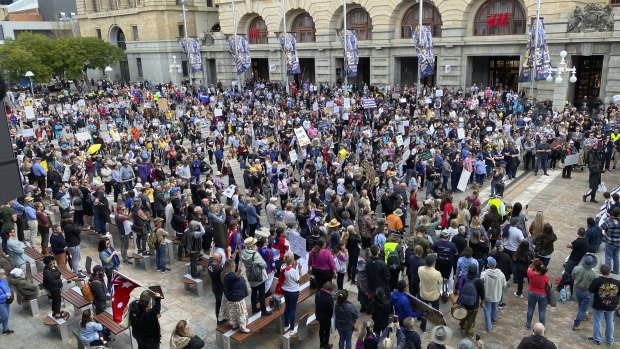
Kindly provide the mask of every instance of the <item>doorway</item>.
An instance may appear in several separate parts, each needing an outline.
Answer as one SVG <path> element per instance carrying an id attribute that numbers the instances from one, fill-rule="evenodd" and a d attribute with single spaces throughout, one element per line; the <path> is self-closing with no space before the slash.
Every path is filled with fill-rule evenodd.
<path id="1" fill-rule="evenodd" d="M 357 91 L 357 90 L 362 88 L 364 84 L 370 85 L 370 57 L 359 57 L 358 60 L 357 72 L 357 76 L 348 78 L 348 83 L 353 86 L 353 91 Z M 341 72 L 344 73 L 344 68 Z"/>
<path id="2" fill-rule="evenodd" d="M 125 82 L 129 82 L 130 80 L 129 67 L 128 62 L 126 59 L 120 61 L 120 74 L 121 80 Z"/>
<path id="3" fill-rule="evenodd" d="M 315 82 L 315 62 L 314 58 L 299 58 L 300 74 L 295 74 L 294 79 L 296 85 L 299 86 L 304 82 L 308 80 L 313 83 Z"/>
<path id="4" fill-rule="evenodd" d="M 269 80 L 269 65 L 268 58 L 252 58 L 252 81 L 257 81 L 263 79 L 267 81 Z"/>
<path id="5" fill-rule="evenodd" d="M 417 83 L 418 69 L 418 57 L 401 57 L 396 59 L 400 62 L 400 82 L 401 86 L 406 86 L 404 85 L 412 86 Z M 435 74 L 425 77 L 421 80 L 421 84 L 427 86 L 435 86 L 435 82 L 437 70 L 437 62 L 435 57 L 434 68 Z"/>
<path id="6" fill-rule="evenodd" d="M 577 70 L 577 81 L 574 85 L 574 105 L 581 105 L 584 101 L 589 105 L 600 96 L 600 91 L 602 74 L 603 62 L 604 57 L 602 55 L 598 56 L 574 56 L 572 57 L 574 65 Z"/>
<path id="7" fill-rule="evenodd" d="M 488 86 L 494 89 L 502 87 L 515 91 L 518 91 L 518 80 L 520 64 L 520 56 L 492 56 L 488 57 L 470 57 L 472 68 L 472 75 L 471 82 L 476 84 L 483 88 Z"/>

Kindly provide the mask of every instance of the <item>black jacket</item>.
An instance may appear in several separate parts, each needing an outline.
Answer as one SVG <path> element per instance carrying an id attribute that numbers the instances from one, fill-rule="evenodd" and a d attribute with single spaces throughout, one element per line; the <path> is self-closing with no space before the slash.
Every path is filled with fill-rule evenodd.
<path id="1" fill-rule="evenodd" d="M 65 235 L 66 247 L 75 247 L 80 245 L 81 241 L 80 235 L 81 231 L 80 227 L 73 223 L 65 223 L 61 225 Z"/>
<path id="2" fill-rule="evenodd" d="M 161 335 L 160 326 L 157 315 L 160 313 L 161 307 L 161 298 L 153 298 L 153 307 L 149 309 L 142 305 L 137 300 L 132 302 L 129 306 L 129 318 L 132 329 L 134 338 L 138 339 L 152 339 L 161 340 Z"/>
<path id="3" fill-rule="evenodd" d="M 155 192 L 153 207 L 154 212 L 166 211 L 165 210 L 166 204 L 167 206 L 166 200 L 162 192 L 158 191 Z"/>
<path id="4" fill-rule="evenodd" d="M 50 268 L 46 267 L 43 271 L 43 285 L 46 290 L 50 291 L 54 291 L 62 289 L 62 284 L 61 275 L 60 271 L 56 268 Z"/>
<path id="5" fill-rule="evenodd" d="M 506 252 L 502 251 L 492 255 L 495 259 L 497 263 L 497 269 L 501 270 L 505 277 L 506 277 L 506 281 L 510 279 L 512 274 L 512 258 Z"/>
<path id="6" fill-rule="evenodd" d="M 384 329 L 388 326 L 390 318 L 392 311 L 392 307 L 390 301 L 387 297 L 379 298 L 375 295 L 370 304 L 372 311 L 372 319 L 375 325 L 375 329 Z"/>
<path id="7" fill-rule="evenodd" d="M 95 312 L 95 314 L 99 314 L 104 312 L 106 308 L 106 301 L 111 298 L 106 295 L 107 290 L 103 281 L 101 278 L 92 278 L 89 283 L 91 291 L 94 297 L 93 303 Z"/>
<path id="8" fill-rule="evenodd" d="M 537 335 L 533 335 L 528 337 L 524 337 L 516 349 L 557 349 L 556 345 L 543 336 Z"/>
<path id="9" fill-rule="evenodd" d="M 321 289 L 316 293 L 315 302 L 316 307 L 315 309 L 316 317 L 318 321 L 330 321 L 332 317 L 333 313 L 334 303 L 334 299 L 332 294 L 329 290 Z"/>
<path id="10" fill-rule="evenodd" d="M 365 271 L 367 276 L 369 290 L 374 293 L 377 287 L 382 287 L 386 293 L 390 292 L 390 274 L 388 268 L 383 259 L 377 256 L 373 256 L 366 260 L 366 267 Z"/>

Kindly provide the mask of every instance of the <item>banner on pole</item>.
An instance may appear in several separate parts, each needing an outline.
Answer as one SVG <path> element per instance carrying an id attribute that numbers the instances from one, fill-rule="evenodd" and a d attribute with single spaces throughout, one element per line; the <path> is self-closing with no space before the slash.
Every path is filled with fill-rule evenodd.
<path id="1" fill-rule="evenodd" d="M 432 50 L 433 49 L 432 36 L 429 26 L 424 26 L 420 27 L 418 24 L 413 34 L 413 44 L 416 49 L 418 57 L 420 68 L 420 79 L 434 74 L 434 58 Z"/>
<path id="2" fill-rule="evenodd" d="M 546 37 L 543 19 L 539 19 L 538 26 L 536 24 L 536 19 L 533 18 L 530 25 L 530 29 L 528 37 L 528 41 L 524 55 L 524 61 L 521 67 L 519 78 L 519 82 L 530 82 L 532 78 L 531 74 L 535 74 L 534 78 L 536 81 L 545 80 L 550 73 L 551 63 L 548 46 L 546 41 Z M 534 66 L 535 72 L 531 72 Z"/>
<path id="3" fill-rule="evenodd" d="M 251 59 L 249 51 L 249 47 L 248 42 L 244 36 L 238 35 L 231 35 L 227 41 L 229 50 L 232 56 L 236 66 L 237 74 L 241 74 L 251 67 Z"/>
<path id="4" fill-rule="evenodd" d="M 296 49 L 296 40 L 293 34 L 287 32 L 285 37 L 284 33 L 281 33 L 278 38 L 280 46 L 285 54 L 286 62 L 286 67 L 287 75 L 292 75 L 301 73 L 300 67 Z"/>
<path id="5" fill-rule="evenodd" d="M 339 33 L 339 38 L 345 52 L 345 57 L 344 61 L 346 76 L 351 77 L 356 77 L 359 59 L 358 52 L 357 39 L 353 30 L 347 30 Z"/>

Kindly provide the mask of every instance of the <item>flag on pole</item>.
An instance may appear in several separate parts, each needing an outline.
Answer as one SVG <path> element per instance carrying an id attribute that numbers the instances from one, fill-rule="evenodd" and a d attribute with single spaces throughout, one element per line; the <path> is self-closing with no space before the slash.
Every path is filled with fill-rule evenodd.
<path id="1" fill-rule="evenodd" d="M 345 52 L 345 57 L 344 62 L 346 75 L 349 77 L 357 77 L 357 72 L 359 60 L 358 52 L 357 39 L 353 30 L 346 30 L 339 33 L 339 38 Z"/>
<path id="2" fill-rule="evenodd" d="M 301 73 L 300 68 L 299 61 L 296 50 L 296 40 L 293 34 L 289 33 L 286 33 L 286 38 L 284 37 L 284 33 L 281 33 L 278 39 L 281 47 L 284 52 L 286 60 L 286 67 L 287 75 L 292 75 Z"/>
<path id="3" fill-rule="evenodd" d="M 420 69 L 420 80 L 427 76 L 434 75 L 434 58 L 432 50 L 433 49 L 432 34 L 429 26 L 423 26 L 421 27 L 418 25 L 413 33 L 413 44 L 417 52 Z"/>
<path id="4" fill-rule="evenodd" d="M 135 287 L 140 287 L 140 285 L 129 279 L 124 276 L 116 271 L 115 270 L 113 276 L 111 280 L 111 285 L 112 309 L 114 321 L 117 323 L 121 322 L 123 313 L 125 309 L 128 305 L 130 298 L 130 294 Z"/>
<path id="5" fill-rule="evenodd" d="M 548 46 L 546 42 L 546 37 L 543 18 L 539 19 L 537 31 L 536 19 L 533 18 L 530 25 L 530 29 L 525 53 L 524 54 L 524 61 L 521 67 L 519 78 L 519 82 L 530 82 L 533 74 L 535 74 L 534 78 L 536 81 L 545 80 L 550 73 L 551 63 Z M 531 72 L 533 67 L 535 68 L 535 72 Z M 538 42 L 535 41 L 538 36 Z"/>
<path id="6" fill-rule="evenodd" d="M 243 36 L 239 35 L 231 35 L 227 41 L 229 50 L 232 56 L 236 66 L 237 74 L 241 74 L 251 67 L 251 59 L 249 51 L 249 47 L 247 39 Z"/>

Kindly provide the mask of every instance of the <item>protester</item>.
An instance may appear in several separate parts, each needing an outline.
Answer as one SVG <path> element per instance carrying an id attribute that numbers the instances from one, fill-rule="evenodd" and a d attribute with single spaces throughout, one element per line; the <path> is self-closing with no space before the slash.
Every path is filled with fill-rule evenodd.
<path id="1" fill-rule="evenodd" d="M 588 254 L 582 260 L 580 264 L 573 269 L 572 274 L 572 278 L 574 281 L 574 285 L 573 289 L 576 297 L 578 312 L 572 326 L 573 331 L 577 331 L 581 329 L 580 327 L 581 323 L 585 320 L 587 312 L 592 303 L 592 295 L 589 291 L 589 287 L 594 279 L 598 277 L 598 274 L 593 270 L 598 262 L 595 256 Z"/>
<path id="2" fill-rule="evenodd" d="M 551 287 L 551 283 L 549 275 L 547 273 L 547 269 L 539 259 L 534 259 L 527 270 L 527 276 L 529 281 L 528 286 L 528 298 L 527 317 L 525 325 L 526 328 L 530 329 L 534 311 L 538 304 L 538 314 L 539 322 L 544 325 L 546 320 L 546 309 L 548 304 L 547 289 Z"/>
<path id="3" fill-rule="evenodd" d="M 8 284 L 6 278 L 6 273 L 4 269 L 0 268 L 0 317 L 2 321 L 2 327 L 3 331 L 2 334 L 5 335 L 14 333 L 14 331 L 9 328 L 9 320 L 10 304 L 10 300 L 14 297 Z"/>
<path id="4" fill-rule="evenodd" d="M 111 281 L 113 273 L 117 270 L 120 265 L 120 257 L 119 259 L 120 252 L 114 250 L 114 249 L 111 245 L 111 240 L 107 237 L 99 240 L 98 245 L 99 258 L 107 279 L 106 283 L 109 291 L 111 288 Z"/>
<path id="5" fill-rule="evenodd" d="M 493 325 L 497 320 L 499 312 L 499 307 L 506 285 L 506 280 L 504 275 L 497 267 L 496 259 L 490 256 L 487 259 L 487 269 L 483 271 L 480 277 L 484 283 L 485 294 L 484 309 L 484 315 L 486 331 L 491 332 Z"/>
<path id="6" fill-rule="evenodd" d="M 334 312 L 334 298 L 332 294 L 333 289 L 333 285 L 331 281 L 328 281 L 320 287 L 317 291 L 315 299 L 315 312 L 317 320 L 319 323 L 319 344 L 321 349 L 328 349 L 333 347 L 329 344 L 331 321 Z"/>
<path id="7" fill-rule="evenodd" d="M 359 316 L 358 312 L 353 304 L 348 301 L 348 290 L 341 290 L 336 295 L 336 301 L 334 306 L 335 326 L 339 336 L 339 349 L 351 349 L 352 336 L 355 328 L 355 324 Z"/>
<path id="8" fill-rule="evenodd" d="M 593 336 L 587 339 L 593 341 L 596 345 L 600 345 L 604 340 L 609 347 L 614 344 L 614 324 L 615 318 L 614 314 L 618 307 L 619 298 L 620 282 L 611 277 L 611 270 L 609 265 L 605 264 L 600 266 L 600 276 L 593 280 L 587 290 L 593 295 L 592 306 L 594 315 L 593 326 Z M 605 336 L 603 337 L 602 333 L 603 319 L 605 322 Z"/>
<path id="9" fill-rule="evenodd" d="M 54 257 L 50 256 L 44 256 L 43 262 L 45 266 L 43 272 L 43 286 L 49 294 L 52 304 L 52 315 L 57 319 L 61 318 L 65 320 L 69 318 L 70 314 L 65 311 L 61 311 L 61 293 L 63 281 L 60 271 L 57 269 Z"/>
<path id="10" fill-rule="evenodd" d="M 238 329 L 243 333 L 250 333 L 253 331 L 247 328 L 247 308 L 244 300 L 249 294 L 245 279 L 241 274 L 241 270 L 234 261 L 234 254 L 231 259 L 228 259 L 224 265 L 221 276 L 224 287 L 224 292 L 225 298 L 220 309 L 219 320 L 227 320 L 233 329 Z"/>
<path id="11" fill-rule="evenodd" d="M 133 336 L 138 344 L 138 349 L 160 349 L 161 331 L 159 322 L 161 307 L 161 295 L 158 293 L 154 293 L 148 290 L 144 290 L 140 295 L 139 300 L 135 300 L 128 305 L 128 314 Z"/>
<path id="12" fill-rule="evenodd" d="M 201 338 L 197 336 L 192 334 L 190 330 L 188 321 L 184 320 L 179 320 L 171 336 L 169 344 L 170 349 L 200 349 L 204 347 L 205 343 Z"/>
<path id="13" fill-rule="evenodd" d="M 224 291 L 224 286 L 223 281 L 221 276 L 223 269 L 224 264 L 222 254 L 216 251 L 214 240 L 211 245 L 208 264 L 207 270 L 211 281 L 211 289 L 215 297 L 215 310 L 217 326 L 224 322 L 223 320 L 220 320 L 219 316 L 222 302 L 222 298 Z"/>
<path id="14" fill-rule="evenodd" d="M 285 302 L 284 317 L 284 332 L 289 331 L 290 329 L 291 334 L 296 334 L 295 323 L 296 309 L 299 296 L 299 287 L 301 268 L 302 266 L 294 261 L 294 256 L 292 252 L 288 252 L 284 257 L 284 263 L 280 272 L 280 276 L 283 280 L 281 287 Z"/>
<path id="15" fill-rule="evenodd" d="M 18 268 L 14 268 L 10 273 L 10 277 L 8 278 L 8 282 L 22 297 L 24 301 L 34 300 L 40 297 L 48 294 L 46 290 L 37 285 L 21 276 L 26 276 L 23 270 Z"/>
<path id="16" fill-rule="evenodd" d="M 104 327 L 94 319 L 94 314 L 90 309 L 86 309 L 82 314 L 81 320 L 79 324 L 79 334 L 80 338 L 83 342 L 87 343 L 91 346 L 104 346 L 108 344 L 108 339 L 103 335 Z"/>

